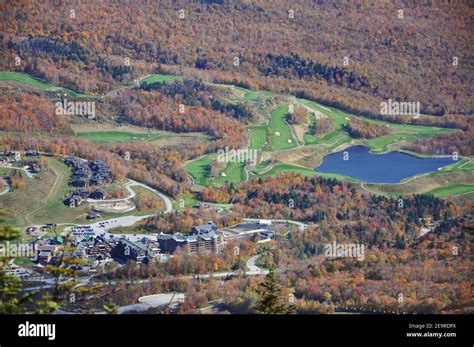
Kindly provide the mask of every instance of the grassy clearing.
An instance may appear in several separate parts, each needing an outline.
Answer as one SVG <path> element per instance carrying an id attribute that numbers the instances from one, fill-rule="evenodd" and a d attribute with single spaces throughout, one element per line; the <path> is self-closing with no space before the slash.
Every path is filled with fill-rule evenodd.
<path id="1" fill-rule="evenodd" d="M 158 140 L 164 138 L 170 137 L 170 135 L 158 134 L 154 134 L 140 133 L 142 134 L 124 132 L 114 131 L 100 131 L 98 132 L 80 132 L 76 134 L 77 137 L 83 139 L 96 142 L 120 142 L 143 141 L 151 141 Z"/>
<path id="2" fill-rule="evenodd" d="M 399 141 L 418 138 L 419 136 L 415 134 L 396 133 L 398 134 L 391 134 L 375 138 L 369 140 L 363 141 L 363 144 L 369 146 L 374 153 L 380 153 L 388 151 L 388 146 Z"/>
<path id="3" fill-rule="evenodd" d="M 470 160 L 468 159 L 462 159 L 450 165 L 444 166 L 439 170 L 438 170 L 432 174 L 434 174 L 438 173 L 457 172 L 471 172 L 474 168 L 473 163 L 468 161 Z"/>
<path id="4" fill-rule="evenodd" d="M 144 83 L 149 83 L 147 84 L 158 82 L 163 83 L 172 82 L 174 81 L 183 79 L 184 78 L 180 76 L 168 75 L 158 74 L 154 74 L 146 77 L 140 80 L 139 83 L 140 85 Z"/>
<path id="5" fill-rule="evenodd" d="M 405 140 L 412 140 L 424 137 L 429 137 L 437 135 L 441 133 L 454 131 L 449 129 L 427 126 L 406 125 L 390 123 L 368 119 L 365 120 L 381 124 L 380 125 L 388 126 L 394 133 L 365 141 L 363 143 L 371 148 L 374 153 L 385 152 L 389 150 L 389 145 Z"/>
<path id="6" fill-rule="evenodd" d="M 68 185 L 70 173 L 70 169 L 61 162 L 53 158 L 47 158 L 48 170 L 41 173 L 31 179 L 27 179 L 27 186 L 21 189 L 16 189 L 0 197 L 0 202 L 4 204 L 7 212 L 7 216 L 10 224 L 17 227 L 23 227 L 32 224 L 42 224 L 54 221 L 55 223 L 73 221 L 86 211 L 86 207 L 71 208 L 63 204 L 63 200 L 67 197 L 71 189 Z"/>
<path id="7" fill-rule="evenodd" d="M 209 139 L 210 137 L 204 134 L 196 134 L 190 135 L 186 134 L 182 134 L 150 133 L 139 133 L 116 131 L 99 131 L 95 132 L 94 131 L 90 132 L 79 132 L 75 135 L 79 138 L 84 139 L 91 141 L 98 142 L 121 142 L 144 141 L 155 141 L 157 140 L 175 137 L 182 137 L 202 139 Z"/>
<path id="8" fill-rule="evenodd" d="M 344 143 L 349 142 L 353 139 L 345 132 L 344 128 L 348 120 L 348 119 L 353 116 L 342 111 L 329 107 L 323 106 L 315 102 L 304 99 L 297 99 L 304 105 L 318 111 L 334 120 L 335 130 L 320 137 L 313 135 L 315 126 L 317 121 L 314 113 L 310 112 L 310 122 L 308 131 L 304 136 L 305 145 L 319 144 L 324 145 L 328 145 L 330 150 Z"/>
<path id="9" fill-rule="evenodd" d="M 464 194 L 470 192 L 474 192 L 474 185 L 472 184 L 454 184 L 446 187 L 442 187 L 434 189 L 426 193 L 427 194 L 432 194 L 438 197 L 456 196 L 457 195 Z"/>
<path id="10" fill-rule="evenodd" d="M 173 202 L 173 209 L 177 211 L 187 207 L 194 206 L 200 203 L 201 202 L 197 199 L 193 197 L 189 196 L 185 196 L 183 197 L 182 197 L 176 201 Z"/>
<path id="11" fill-rule="evenodd" d="M 228 84 L 224 84 L 220 83 L 219 84 L 213 83 L 209 84 L 221 87 L 231 89 L 237 92 L 232 94 L 234 95 L 229 95 L 229 102 L 234 104 L 243 102 L 254 103 L 264 100 L 277 94 L 270 91 L 252 91 L 252 90 L 237 86 Z M 240 94 L 240 96 L 236 96 L 235 94 Z"/>
<path id="12" fill-rule="evenodd" d="M 217 156 L 214 154 L 208 154 L 196 160 L 190 162 L 186 167 L 187 171 L 193 178 L 196 184 L 207 186 L 209 175 L 210 177 L 211 165 L 212 160 Z"/>
<path id="13" fill-rule="evenodd" d="M 403 133 L 414 133 L 427 136 L 432 136 L 440 133 L 447 132 L 452 132 L 457 130 L 453 129 L 443 128 L 431 126 L 412 125 L 408 124 L 401 124 L 385 122 L 384 121 L 361 117 L 368 122 L 377 123 L 380 125 L 388 125 L 392 130 Z"/>
<path id="14" fill-rule="evenodd" d="M 470 162 L 464 165 L 462 165 L 462 166 L 459 170 L 468 172 L 470 171 L 474 171 L 474 163 L 472 162 Z"/>
<path id="15" fill-rule="evenodd" d="M 0 81 L 12 81 L 21 83 L 45 90 L 52 90 L 62 92 L 67 94 L 73 97 L 91 97 L 77 92 L 76 92 L 67 88 L 58 87 L 49 83 L 43 81 L 37 78 L 24 73 L 19 72 L 7 71 L 0 71 Z"/>
<path id="16" fill-rule="evenodd" d="M 271 112 L 271 116 L 269 126 L 272 132 L 271 145 L 271 150 L 275 151 L 288 149 L 296 147 L 296 141 L 293 137 L 290 126 L 284 121 L 288 114 L 288 105 L 278 107 Z"/>
<path id="17" fill-rule="evenodd" d="M 21 189 L 15 189 L 0 197 L 0 206 L 3 206 L 7 215 L 7 222 L 14 227 L 23 228 L 29 225 L 43 225 L 50 222 L 56 223 L 81 224 L 86 224 L 91 222 L 85 218 L 90 211 L 88 203 L 83 203 L 81 206 L 74 208 L 64 205 L 63 201 L 74 189 L 68 185 L 71 172 L 69 168 L 56 158 L 45 157 L 49 169 L 40 173 L 33 178 L 27 178 L 27 186 Z M 101 218 L 94 220 L 94 222 L 111 218 L 128 215 L 146 214 L 146 212 L 139 212 L 135 210 L 124 214 L 106 213 L 101 213 Z M 58 232 L 63 230 L 65 226 L 60 225 L 56 229 Z"/>
<path id="18" fill-rule="evenodd" d="M 28 179 L 27 175 L 26 175 L 25 171 L 16 168 L 10 167 L 0 167 L 0 176 L 4 177 L 8 176 L 14 172 L 12 171 L 18 171 L 23 179 Z"/>
<path id="19" fill-rule="evenodd" d="M 249 126 L 247 129 L 249 130 L 250 148 L 251 149 L 263 150 L 266 146 L 267 138 L 267 127 L 263 125 L 258 125 L 260 126 Z"/>
<path id="20" fill-rule="evenodd" d="M 222 185 L 226 183 L 239 183 L 245 181 L 246 177 L 244 171 L 245 163 L 239 162 L 229 162 L 224 170 L 220 172 L 218 177 L 210 180 L 210 183 L 216 185 Z M 221 175 L 224 174 L 225 176 Z"/>
<path id="21" fill-rule="evenodd" d="M 242 87 L 234 86 L 233 87 L 233 88 L 243 93 L 244 99 L 246 101 L 257 101 L 259 98 L 261 94 L 261 93 L 250 90 Z"/>
<path id="22" fill-rule="evenodd" d="M 68 222 L 72 221 L 85 212 L 87 208 L 85 205 L 77 208 L 71 208 L 68 206 L 64 205 L 63 201 L 70 193 L 73 189 L 67 185 L 70 177 L 71 172 L 69 168 L 57 159 L 52 158 L 48 158 L 48 165 L 54 172 L 55 179 L 47 195 L 42 197 L 40 204 L 33 211 L 29 211 L 25 216 L 26 219 L 34 224 L 41 224 L 53 220 L 57 222 Z"/>
<path id="23" fill-rule="evenodd" d="M 212 160 L 216 157 L 216 154 L 209 154 L 189 163 L 186 167 L 187 171 L 194 179 L 195 183 L 203 186 L 216 185 L 222 185 L 227 182 L 232 183 L 240 183 L 246 179 L 245 170 L 244 172 L 245 163 L 239 162 L 229 162 L 224 169 L 223 169 L 216 178 L 210 177 L 211 165 Z"/>

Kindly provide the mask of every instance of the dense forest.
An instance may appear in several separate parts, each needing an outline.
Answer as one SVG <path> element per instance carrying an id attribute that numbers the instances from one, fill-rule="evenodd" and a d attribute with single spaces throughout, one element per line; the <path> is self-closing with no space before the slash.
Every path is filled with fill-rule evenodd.
<path id="1" fill-rule="evenodd" d="M 140 90 L 135 93 L 122 93 L 110 102 L 119 106 L 121 116 L 120 120 L 134 125 L 178 132 L 205 132 L 212 136 L 214 140 L 209 151 L 213 149 L 223 148 L 227 145 L 233 148 L 238 148 L 247 142 L 247 136 L 244 130 L 243 124 L 237 120 L 218 111 L 202 106 L 188 106 L 184 104 L 183 112 L 180 111 L 180 105 L 183 101 L 177 94 L 173 98 L 167 97 L 159 92 L 153 90 L 149 92 Z"/>
<path id="2" fill-rule="evenodd" d="M 2 70 L 25 71 L 54 83 L 88 93 L 101 94 L 137 77 L 153 71 L 161 66 L 178 72 L 192 70 L 208 79 L 233 81 L 240 85 L 304 95 L 331 105 L 373 116 L 379 115 L 381 101 L 389 98 L 400 101 L 420 101 L 422 113 L 436 115 L 473 114 L 472 94 L 473 63 L 472 54 L 472 7 L 466 3 L 425 2 L 391 3 L 361 3 L 326 1 L 293 1 L 290 7 L 286 1 L 260 1 L 188 2 L 160 2 L 159 7 L 150 2 L 139 2 L 131 8 L 125 3 L 110 1 L 93 3 L 61 2 L 55 7 L 43 2 L 8 2 L 2 4 L 1 46 L 2 50 Z M 15 65 L 15 57 L 21 57 L 20 67 Z M 179 16 L 179 9 L 184 9 L 184 19 Z"/>
<path id="3" fill-rule="evenodd" d="M 40 131 L 51 132 L 56 132 L 68 129 L 68 122 L 65 116 L 55 114 L 53 102 L 48 98 L 38 95 L 26 93 L 8 93 L 1 96 L 0 101 L 0 130 L 7 131 L 36 132 Z"/>

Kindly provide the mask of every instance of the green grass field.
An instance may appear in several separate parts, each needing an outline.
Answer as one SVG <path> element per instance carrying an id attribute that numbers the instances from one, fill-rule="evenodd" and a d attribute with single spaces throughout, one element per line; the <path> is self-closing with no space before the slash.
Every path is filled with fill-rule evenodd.
<path id="1" fill-rule="evenodd" d="M 381 121 L 364 118 L 366 121 L 389 127 L 393 133 L 376 138 L 364 141 L 364 144 L 369 146 L 374 153 L 384 152 L 389 150 L 388 146 L 394 143 L 404 140 L 412 140 L 421 138 L 434 136 L 441 133 L 454 131 L 450 129 L 428 126 L 423 126 L 389 123 Z"/>
<path id="2" fill-rule="evenodd" d="M 374 153 L 380 153 L 388 151 L 388 146 L 399 141 L 403 140 L 414 139 L 420 136 L 415 134 L 395 133 L 397 134 L 391 134 L 368 140 L 364 141 L 363 144 L 369 146 Z"/>
<path id="3" fill-rule="evenodd" d="M 170 137 L 171 135 L 160 134 L 138 133 L 134 133 L 115 131 L 100 131 L 96 132 L 77 132 L 76 137 L 87 140 L 97 142 L 120 142 L 143 141 L 152 141 Z"/>
<path id="4" fill-rule="evenodd" d="M 250 126 L 246 128 L 249 130 L 248 134 L 250 141 L 250 149 L 253 149 L 262 150 L 266 147 L 265 143 L 267 140 L 267 126 L 263 125 L 258 125 L 260 126 Z"/>
<path id="5" fill-rule="evenodd" d="M 180 210 L 180 209 L 192 206 L 199 204 L 200 201 L 194 197 L 189 196 L 185 196 L 180 198 L 175 201 L 173 201 L 173 209 L 176 210 Z"/>
<path id="6" fill-rule="evenodd" d="M 0 71 L 0 81 L 12 81 L 21 83 L 25 84 L 45 90 L 52 90 L 62 92 L 67 94 L 73 97 L 91 97 L 77 92 L 76 92 L 67 88 L 58 87 L 34 77 L 24 73 L 8 71 Z"/>
<path id="7" fill-rule="evenodd" d="M 248 89 L 236 86 L 233 86 L 233 88 L 243 93 L 244 93 L 244 100 L 247 101 L 254 101 L 258 100 L 259 96 L 259 93 L 257 92 L 252 91 Z"/>
<path id="8" fill-rule="evenodd" d="M 470 192 L 474 192 L 474 184 L 454 184 L 446 187 L 443 187 L 437 188 L 426 193 L 427 194 L 432 194 L 438 197 L 456 196 L 457 195 L 464 194 Z"/>
<path id="9" fill-rule="evenodd" d="M 278 107 L 271 112 L 269 126 L 272 132 L 271 145 L 271 150 L 274 151 L 283 150 L 293 148 L 297 146 L 296 141 L 293 137 L 290 127 L 285 121 L 285 119 L 288 114 L 288 105 Z"/>
<path id="10" fill-rule="evenodd" d="M 2 167 L 0 167 L 0 176 L 9 176 L 14 171 L 18 171 L 23 179 L 27 179 L 27 177 L 26 173 L 22 170 L 14 168 Z"/>
<path id="11" fill-rule="evenodd" d="M 334 124 L 335 130 L 320 137 L 313 135 L 313 128 L 317 121 L 313 113 L 310 111 L 310 122 L 308 131 L 304 136 L 305 145 L 319 144 L 328 146 L 328 150 L 331 150 L 347 142 L 349 142 L 353 139 L 345 132 L 344 128 L 349 118 L 354 116 L 339 110 L 321 105 L 319 103 L 304 99 L 299 99 L 297 100 L 306 106 L 318 111 L 334 120 Z"/>
<path id="12" fill-rule="evenodd" d="M 182 79 L 184 78 L 180 76 L 169 75 L 157 74 L 147 76 L 139 81 L 139 84 L 148 83 L 153 83 L 158 82 L 162 83 L 171 82 Z"/>
<path id="13" fill-rule="evenodd" d="M 86 224 L 91 222 L 85 218 L 90 210 L 87 203 L 83 203 L 81 206 L 74 208 L 64 205 L 63 201 L 74 189 L 68 185 L 71 172 L 69 168 L 56 158 L 45 157 L 48 164 L 49 170 L 42 172 L 33 178 L 26 178 L 27 182 L 27 186 L 21 189 L 15 189 L 0 197 L 0 202 L 5 206 L 6 216 L 6 221 L 14 227 L 23 228 L 29 225 L 42 225 L 49 222 L 75 224 Z M 118 216 L 147 214 L 147 211 L 141 212 L 134 210 L 123 214 L 109 213 L 101 213 L 101 218 L 94 220 L 97 221 L 113 218 Z M 66 226 L 58 226 L 55 231 L 61 231 Z M 137 186 L 132 189 L 142 189 Z"/>
<path id="14" fill-rule="evenodd" d="M 84 213 L 85 205 L 78 208 L 71 208 L 63 203 L 63 200 L 69 195 L 73 188 L 68 186 L 68 182 L 70 177 L 71 169 L 58 160 L 53 158 L 48 158 L 48 164 L 50 168 L 52 168 L 57 175 L 57 181 L 55 178 L 55 184 L 51 187 L 51 193 L 48 199 L 37 206 L 39 208 L 31 211 L 27 214 L 28 218 L 31 222 L 37 221 L 43 223 L 52 220 L 58 221 L 58 216 L 60 222 L 68 222 L 72 221 L 82 213 Z"/>
<path id="15" fill-rule="evenodd" d="M 246 177 L 244 171 L 245 163 L 237 162 L 229 162 L 224 170 L 222 170 L 218 177 L 210 180 L 210 183 L 216 185 L 222 185 L 226 183 L 226 182 L 231 183 L 239 183 L 244 181 Z M 224 172 L 225 176 L 220 175 Z"/>
<path id="16" fill-rule="evenodd" d="M 263 96 L 264 97 L 270 96 L 273 95 L 271 92 L 267 92 L 266 94 L 261 93 L 263 92 L 258 92 L 247 89 L 242 87 L 234 86 L 233 87 L 233 88 L 239 91 L 244 93 L 244 100 L 247 101 L 256 101 Z"/>
<path id="17" fill-rule="evenodd" d="M 229 162 L 224 169 L 223 169 L 216 178 L 210 177 L 211 165 L 212 160 L 216 157 L 216 154 L 208 154 L 197 160 L 191 162 L 186 166 L 187 172 L 195 179 L 195 183 L 203 186 L 216 185 L 222 185 L 226 183 L 239 183 L 245 180 L 245 173 L 244 171 L 245 163 L 239 162 Z"/>
<path id="18" fill-rule="evenodd" d="M 201 185 L 206 186 L 208 182 L 209 177 L 211 168 L 210 166 L 212 161 L 216 156 L 215 154 L 208 154 L 196 160 L 190 162 L 186 167 L 188 173 L 192 176 L 195 181 L 195 183 Z"/>
<path id="19" fill-rule="evenodd" d="M 472 171 L 474 167 L 473 168 L 472 162 L 469 162 L 469 159 L 461 159 L 453 164 L 445 166 L 433 173 L 434 174 L 438 173 L 457 172 L 468 172 Z"/>
<path id="20" fill-rule="evenodd" d="M 63 204 L 63 201 L 67 196 L 71 189 L 68 185 L 68 181 L 70 176 L 70 169 L 61 162 L 53 158 L 47 158 L 48 171 L 42 172 L 33 178 L 27 179 L 27 186 L 21 189 L 14 190 L 0 197 L 0 200 L 5 204 L 9 221 L 14 226 L 24 226 L 32 224 L 43 224 L 51 221 L 58 222 L 74 221 L 80 215 L 85 212 L 85 205 L 78 208 L 71 208 Z"/>
<path id="21" fill-rule="evenodd" d="M 174 137 L 183 137 L 203 139 L 209 139 L 210 137 L 204 134 L 170 134 L 162 133 L 164 134 L 156 133 L 139 133 L 116 131 L 99 131 L 95 132 L 79 132 L 75 135 L 79 138 L 84 139 L 91 141 L 98 142 L 121 142 L 144 141 L 154 141 Z"/>

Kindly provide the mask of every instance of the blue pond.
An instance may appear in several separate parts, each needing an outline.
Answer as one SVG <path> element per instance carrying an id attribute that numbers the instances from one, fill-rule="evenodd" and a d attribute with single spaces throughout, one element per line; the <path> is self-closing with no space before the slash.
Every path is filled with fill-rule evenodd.
<path id="1" fill-rule="evenodd" d="M 325 173 L 333 173 L 351 177 L 367 183 L 398 183 L 404 179 L 419 174 L 436 171 L 442 167 L 456 162 L 451 157 L 441 158 L 419 158 L 415 156 L 396 151 L 382 154 L 376 154 L 370 153 L 370 147 L 356 145 L 358 146 L 352 146 L 342 151 L 333 153 L 328 155 L 323 158 L 323 162 L 315 169 L 316 172 Z M 348 160 L 344 160 L 345 154 Z"/>

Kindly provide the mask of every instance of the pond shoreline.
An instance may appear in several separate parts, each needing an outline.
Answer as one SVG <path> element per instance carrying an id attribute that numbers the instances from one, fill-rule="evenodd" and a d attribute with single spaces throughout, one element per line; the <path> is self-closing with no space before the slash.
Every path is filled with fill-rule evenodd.
<path id="1" fill-rule="evenodd" d="M 363 183 L 372 184 L 403 184 L 410 180 L 436 172 L 447 166 L 457 163 L 466 158 L 460 157 L 455 160 L 450 161 L 451 156 L 420 156 L 410 152 L 401 150 L 378 153 L 374 153 L 369 146 L 361 144 L 345 144 L 344 148 L 326 155 L 318 166 L 314 168 L 316 173 L 332 174 L 336 174 L 350 177 Z M 347 159 L 337 157 L 338 154 L 347 154 Z M 356 161 L 350 161 L 351 156 L 355 156 Z M 348 163 L 344 166 L 341 166 L 343 162 Z"/>

